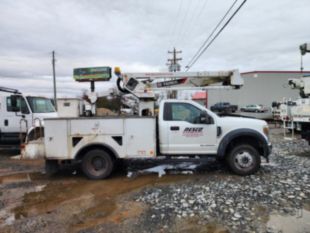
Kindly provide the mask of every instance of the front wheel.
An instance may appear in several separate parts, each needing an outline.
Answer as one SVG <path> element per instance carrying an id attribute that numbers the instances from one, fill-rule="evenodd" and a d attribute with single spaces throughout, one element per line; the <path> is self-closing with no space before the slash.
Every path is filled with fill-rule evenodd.
<path id="1" fill-rule="evenodd" d="M 255 173 L 259 170 L 261 162 L 259 153 L 258 152 L 253 146 L 246 144 L 241 144 L 232 149 L 229 154 L 227 158 L 227 162 L 229 167 L 235 174 L 242 175 L 250 175 Z"/>
<path id="2" fill-rule="evenodd" d="M 114 163 L 111 157 L 106 151 L 99 149 L 94 149 L 89 151 L 85 154 L 85 155 L 82 160 L 82 169 L 85 175 L 90 179 L 103 179 L 109 176 L 113 170 L 114 164 Z"/>

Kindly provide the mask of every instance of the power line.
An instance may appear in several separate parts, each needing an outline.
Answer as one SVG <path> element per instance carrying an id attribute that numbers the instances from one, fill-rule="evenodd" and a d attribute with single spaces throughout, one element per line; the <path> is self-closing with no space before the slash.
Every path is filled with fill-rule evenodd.
<path id="1" fill-rule="evenodd" d="M 177 28 L 179 20 L 178 22 L 178 20 L 180 16 L 182 7 L 183 5 L 183 0 L 181 0 L 178 8 L 177 15 L 176 15 L 174 27 L 172 28 L 171 35 L 171 41 L 170 39 L 172 46 L 173 44 L 173 39 L 175 38 L 173 38 Z"/>
<path id="2" fill-rule="evenodd" d="M 246 2 L 248 0 L 244 0 L 236 10 L 231 16 L 228 20 L 222 27 L 214 37 L 208 44 L 200 53 L 195 59 L 192 63 L 192 64 L 189 65 L 186 70 L 187 71 L 192 67 L 201 56 L 209 47 L 213 42 L 225 28 L 230 22 L 239 11 Z"/>
<path id="3" fill-rule="evenodd" d="M 210 0 L 205 0 L 201 8 L 200 9 L 199 13 L 197 14 L 197 18 L 195 19 L 199 19 L 200 18 L 202 13 L 204 10 L 206 6 L 209 1 Z"/>
<path id="4" fill-rule="evenodd" d="M 207 43 L 213 35 L 217 30 L 227 16 L 233 8 L 238 1 L 239 0 L 235 0 L 231 6 L 229 8 L 221 19 L 215 27 L 207 38 L 203 43 L 201 46 L 189 62 L 187 66 L 185 67 L 190 67 L 192 62 L 194 61 L 199 54 L 203 49 Z"/>
<path id="5" fill-rule="evenodd" d="M 191 28 L 192 24 L 196 21 L 197 14 L 198 16 L 197 9 L 199 9 L 200 1 L 196 1 L 196 5 L 194 2 L 193 5 L 193 9 L 190 9 L 189 7 L 189 14 L 188 23 L 184 25 L 182 32 L 181 30 L 179 41 L 181 45 L 182 43 L 186 34 L 187 35 L 189 34 L 187 33 L 192 27 Z M 203 2 L 202 2 L 203 4 L 205 3 Z"/>
<path id="6" fill-rule="evenodd" d="M 192 2 L 191 0 L 188 0 L 188 3 L 186 8 L 185 9 L 185 13 L 183 19 L 184 20 L 181 20 L 180 28 L 179 33 L 175 34 L 177 35 L 175 43 L 176 46 L 179 40 L 180 35 L 181 37 L 182 32 L 182 28 L 184 28 L 184 23 L 185 23 L 189 12 L 191 8 Z"/>
<path id="7" fill-rule="evenodd" d="M 210 0 L 205 0 L 200 8 L 200 12 L 199 10 L 198 14 L 196 14 L 196 18 L 195 18 L 194 22 L 199 21 L 200 18 L 204 10 L 207 5 L 207 4 L 209 1 Z M 188 35 L 192 35 L 192 34 L 197 27 L 198 24 L 194 24 L 192 28 L 191 26 L 191 29 L 188 34 Z"/>

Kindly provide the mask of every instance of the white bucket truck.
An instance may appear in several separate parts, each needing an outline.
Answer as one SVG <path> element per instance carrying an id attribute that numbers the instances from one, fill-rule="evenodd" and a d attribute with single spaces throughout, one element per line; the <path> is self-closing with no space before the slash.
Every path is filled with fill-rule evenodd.
<path id="1" fill-rule="evenodd" d="M 226 162 L 234 173 L 241 175 L 247 175 L 255 173 L 260 167 L 262 155 L 268 160 L 271 149 L 268 133 L 269 129 L 266 121 L 243 118 L 220 117 L 194 101 L 182 100 L 161 100 L 159 107 L 159 116 L 154 116 L 154 107 L 155 95 L 154 90 L 191 88 L 218 88 L 218 86 L 208 86 L 217 83 L 227 88 L 240 88 L 243 84 L 243 80 L 237 70 L 230 71 L 208 72 L 150 73 L 143 73 L 121 74 L 119 69 L 115 69 L 118 79 L 118 85 L 121 91 L 133 94 L 138 100 L 138 114 L 131 116 L 99 117 L 69 118 L 45 119 L 45 136 L 41 143 L 44 147 L 42 156 L 46 159 L 47 170 L 52 170 L 62 163 L 79 163 L 86 176 L 92 179 L 100 179 L 108 177 L 112 172 L 117 160 L 143 159 L 154 159 L 167 158 L 174 159 L 186 156 L 192 158 L 212 156 Z"/>
<path id="2" fill-rule="evenodd" d="M 293 78 L 288 80 L 288 85 L 293 89 L 299 90 L 300 99 L 292 100 L 284 100 L 281 102 L 273 102 L 274 112 L 278 112 L 279 117 L 283 122 L 284 133 L 286 133 L 285 130 L 288 129 L 292 131 L 292 137 L 294 137 L 294 130 L 300 133 L 302 138 L 308 141 L 310 145 L 310 77 L 309 72 L 303 72 L 303 64 L 302 59 L 305 54 L 310 52 L 310 43 L 305 43 L 300 46 L 301 58 L 301 78 Z"/>

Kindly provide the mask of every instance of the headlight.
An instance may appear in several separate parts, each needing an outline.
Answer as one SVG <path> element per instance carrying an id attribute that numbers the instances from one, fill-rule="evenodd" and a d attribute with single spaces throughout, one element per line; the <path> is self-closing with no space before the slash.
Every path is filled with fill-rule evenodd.
<path id="1" fill-rule="evenodd" d="M 269 139 L 269 129 L 268 125 L 264 125 L 266 126 L 263 126 L 263 132 L 268 139 Z"/>

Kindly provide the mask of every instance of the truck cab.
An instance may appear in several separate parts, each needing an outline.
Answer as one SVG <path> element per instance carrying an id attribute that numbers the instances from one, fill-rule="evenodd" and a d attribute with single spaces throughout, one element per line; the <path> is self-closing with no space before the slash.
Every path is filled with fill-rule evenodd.
<path id="1" fill-rule="evenodd" d="M 179 100 L 166 100 L 161 103 L 159 118 L 159 134 L 160 152 L 164 154 L 173 155 L 188 154 L 197 155 L 216 155 L 220 157 L 225 157 L 229 147 L 239 145 L 245 145 L 253 147 L 261 155 L 268 159 L 270 151 L 270 145 L 268 137 L 268 125 L 265 121 L 238 117 L 220 117 L 208 109 L 193 101 Z"/>
<path id="2" fill-rule="evenodd" d="M 160 106 L 159 123 L 159 139 L 160 153 L 171 156 L 193 155 L 197 156 L 214 156 L 220 161 L 224 161 L 235 174 L 244 175 L 254 174 L 260 168 L 261 156 L 267 160 L 272 148 L 269 138 L 269 130 L 267 122 L 261 120 L 238 117 L 221 117 L 197 103 L 192 101 L 178 100 L 167 100 L 162 102 Z"/>
<path id="3" fill-rule="evenodd" d="M 32 96 L 25 96 L 20 93 L 12 93 L 0 92 L 0 144 L 19 144 L 21 141 L 20 136 L 21 134 L 25 135 L 30 128 L 35 125 L 43 124 L 42 120 L 45 118 L 57 117 L 57 113 L 50 99 L 44 97 Z"/>

